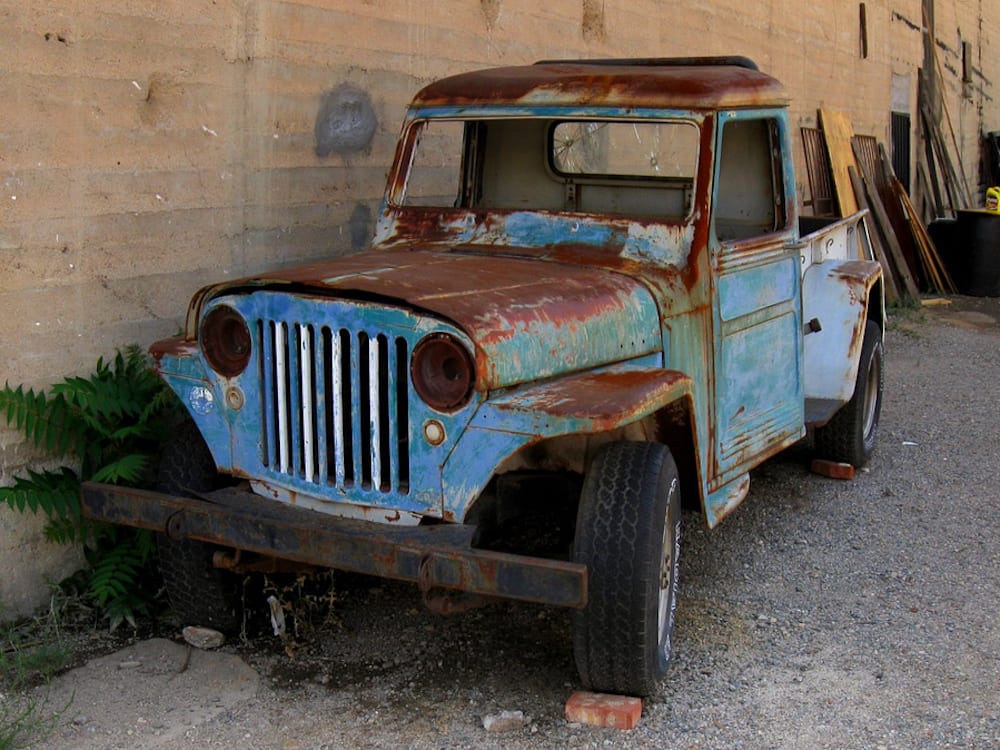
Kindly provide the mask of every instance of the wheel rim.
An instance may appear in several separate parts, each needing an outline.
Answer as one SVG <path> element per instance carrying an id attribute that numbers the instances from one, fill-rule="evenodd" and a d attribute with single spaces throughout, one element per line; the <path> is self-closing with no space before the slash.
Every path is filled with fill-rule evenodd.
<path id="1" fill-rule="evenodd" d="M 873 355 L 869 362 L 865 388 L 865 396 L 863 418 L 863 434 L 866 439 L 871 435 L 876 423 L 877 411 L 879 396 L 880 366 L 877 357 Z"/>
<path id="2" fill-rule="evenodd" d="M 676 587 L 676 567 L 677 559 L 676 554 L 679 529 L 674 527 L 673 520 L 668 512 L 664 525 L 663 537 L 661 541 L 661 562 L 659 578 L 658 609 L 657 626 L 659 648 L 667 658 L 670 650 L 670 634 L 676 601 L 675 593 Z M 675 488 L 671 487 L 671 496 Z M 668 509 L 670 504 L 668 500 Z"/>

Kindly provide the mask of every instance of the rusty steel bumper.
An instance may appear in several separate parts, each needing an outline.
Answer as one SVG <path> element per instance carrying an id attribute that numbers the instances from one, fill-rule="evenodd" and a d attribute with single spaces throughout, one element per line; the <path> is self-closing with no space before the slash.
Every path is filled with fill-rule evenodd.
<path id="1" fill-rule="evenodd" d="M 164 532 L 171 538 L 193 539 L 297 562 L 417 583 L 424 592 L 443 589 L 582 609 L 587 604 L 587 570 L 583 564 L 471 548 L 475 527 L 457 524 L 444 524 L 404 527 L 329 516 L 318 512 L 274 503 L 245 490 L 231 488 L 211 492 L 196 499 L 107 484 L 84 483 L 81 490 L 82 513 L 92 519 Z"/>

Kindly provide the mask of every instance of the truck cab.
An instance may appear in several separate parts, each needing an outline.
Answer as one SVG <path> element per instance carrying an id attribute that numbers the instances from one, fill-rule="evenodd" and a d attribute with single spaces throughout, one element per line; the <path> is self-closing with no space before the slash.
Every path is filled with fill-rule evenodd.
<path id="1" fill-rule="evenodd" d="M 216 575 L 211 596 L 191 597 L 202 566 L 244 570 L 256 555 L 415 581 L 440 611 L 498 597 L 539 601 L 574 609 L 574 655 L 583 684 L 593 689 L 642 695 L 653 692 L 666 673 L 675 616 L 682 497 L 712 528 L 747 496 L 750 470 L 816 428 L 817 448 L 834 460 L 862 465 L 873 451 L 881 405 L 884 314 L 880 267 L 871 257 L 862 213 L 803 236 L 798 226 L 792 146 L 783 87 L 743 57 L 553 62 L 461 74 L 432 83 L 416 95 L 405 117 L 371 248 L 358 254 L 204 288 L 191 300 L 184 334 L 151 347 L 158 371 L 186 406 L 194 429 L 168 455 L 158 494 L 88 484 L 83 504 L 91 516 L 159 531 L 172 602 L 200 601 L 181 616 L 212 621 L 204 601 L 228 604 Z"/>

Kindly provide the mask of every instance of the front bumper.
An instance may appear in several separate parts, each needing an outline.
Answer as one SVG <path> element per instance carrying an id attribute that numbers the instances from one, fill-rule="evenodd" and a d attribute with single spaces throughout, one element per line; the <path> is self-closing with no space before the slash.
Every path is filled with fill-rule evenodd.
<path id="1" fill-rule="evenodd" d="M 582 609 L 587 603 L 587 568 L 581 564 L 471 548 L 475 527 L 458 524 L 443 524 L 404 527 L 330 516 L 314 511 L 275 503 L 243 489 L 229 488 L 202 495 L 199 499 L 172 496 L 135 488 L 84 482 L 81 491 L 83 514 L 92 519 L 153 530 L 177 539 L 192 539 L 308 564 L 417 583 L 424 592 L 441 589 Z"/>

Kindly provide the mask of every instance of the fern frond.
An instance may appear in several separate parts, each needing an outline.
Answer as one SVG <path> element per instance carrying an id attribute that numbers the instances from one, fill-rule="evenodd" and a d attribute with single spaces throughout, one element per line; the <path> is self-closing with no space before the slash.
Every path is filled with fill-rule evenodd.
<path id="1" fill-rule="evenodd" d="M 145 529 L 134 529 L 133 534 L 136 547 L 141 556 L 141 559 L 145 562 L 152 559 L 156 553 L 157 549 L 156 535 L 152 531 Z"/>
<path id="2" fill-rule="evenodd" d="M 129 454 L 111 462 L 97 470 L 92 476 L 90 481 L 117 484 L 121 482 L 134 483 L 140 480 L 149 462 L 148 456 L 138 454 Z"/>
<path id="3" fill-rule="evenodd" d="M 45 527 L 43 532 L 47 541 L 59 544 L 72 544 L 84 537 L 81 528 L 81 524 L 78 520 L 64 517 L 56 517 L 49 520 Z"/>
<path id="4" fill-rule="evenodd" d="M 16 477 L 11 487 L 0 487 L 0 501 L 21 512 L 29 510 L 34 514 L 41 510 L 50 517 L 75 519 L 80 517 L 79 494 L 80 480 L 74 471 L 65 466 L 57 471 L 36 471 L 29 469 L 26 477 Z"/>
<path id="5" fill-rule="evenodd" d="M 133 589 L 144 561 L 142 553 L 134 543 L 121 543 L 107 551 L 94 561 L 91 573 L 89 592 L 101 606 L 107 605 L 109 601 L 126 594 Z"/>
<path id="6" fill-rule="evenodd" d="M 21 386 L 0 388 L 0 421 L 5 419 L 37 447 L 63 453 L 72 452 L 80 461 L 79 473 L 65 467 L 55 471 L 28 470 L 27 475 L 15 478 L 12 486 L 0 488 L 0 502 L 20 511 L 44 512 L 49 520 L 44 533 L 50 540 L 67 543 L 83 543 L 83 551 L 91 569 L 87 573 L 87 595 L 105 611 L 113 629 L 125 621 L 135 626 L 135 614 L 147 611 L 148 583 L 152 572 L 148 563 L 155 555 L 154 536 L 149 532 L 86 520 L 80 515 L 79 492 L 80 476 L 109 483 L 148 484 L 153 455 L 169 432 L 164 426 L 180 405 L 173 393 L 149 367 L 148 357 L 135 345 L 118 351 L 112 359 L 99 358 L 91 375 L 67 377 L 48 393 Z"/>
<path id="7" fill-rule="evenodd" d="M 136 614 L 148 614 L 149 608 L 145 603 L 134 597 L 120 597 L 109 602 L 105 610 L 105 616 L 109 621 L 109 632 L 113 634 L 123 622 L 127 622 L 134 629 L 138 628 Z"/>
<path id="8" fill-rule="evenodd" d="M 52 452 L 64 453 L 75 448 L 86 437 L 87 423 L 78 417 L 64 398 L 57 394 L 47 398 L 45 393 L 21 386 L 13 389 L 6 383 L 0 391 L 0 409 L 9 424 L 23 432 L 26 439 L 36 447 Z"/>

